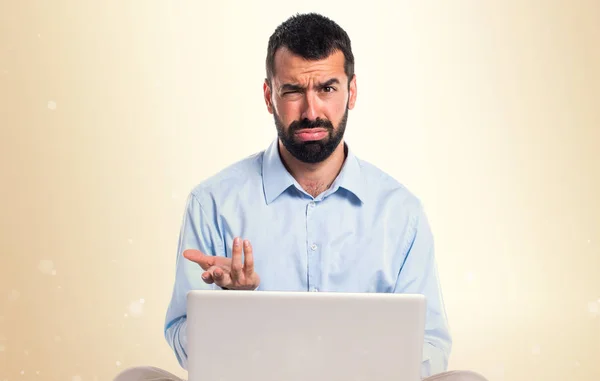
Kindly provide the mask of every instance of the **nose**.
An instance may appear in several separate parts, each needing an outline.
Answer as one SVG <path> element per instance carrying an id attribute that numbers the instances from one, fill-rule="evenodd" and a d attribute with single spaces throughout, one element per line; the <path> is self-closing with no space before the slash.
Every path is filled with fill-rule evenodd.
<path id="1" fill-rule="evenodd" d="M 312 121 L 316 120 L 319 116 L 319 101 L 320 101 L 315 93 L 311 91 L 306 91 L 304 99 L 304 103 L 302 113 L 302 119 L 307 119 Z"/>

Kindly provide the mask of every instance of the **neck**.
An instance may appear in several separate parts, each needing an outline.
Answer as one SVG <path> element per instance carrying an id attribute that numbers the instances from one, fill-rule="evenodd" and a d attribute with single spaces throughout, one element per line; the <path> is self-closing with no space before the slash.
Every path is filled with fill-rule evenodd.
<path id="1" fill-rule="evenodd" d="M 279 150 L 282 161 L 287 170 L 291 174 L 304 190 L 312 196 L 316 197 L 329 188 L 340 172 L 345 160 L 345 156 L 344 141 L 341 142 L 333 153 L 323 162 L 313 164 L 301 162 L 290 154 L 279 140 Z"/>

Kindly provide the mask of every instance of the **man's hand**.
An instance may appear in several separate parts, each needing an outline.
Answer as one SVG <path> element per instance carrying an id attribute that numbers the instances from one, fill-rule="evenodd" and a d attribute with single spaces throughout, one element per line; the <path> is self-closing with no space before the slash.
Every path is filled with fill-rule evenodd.
<path id="1" fill-rule="evenodd" d="M 260 277 L 254 272 L 253 251 L 250 243 L 247 239 L 243 243 L 244 262 L 242 265 L 242 241 L 238 236 L 233 241 L 232 258 L 206 255 L 200 251 L 193 249 L 185 250 L 183 254 L 185 258 L 198 264 L 205 271 L 202 275 L 203 281 L 208 284 L 214 283 L 222 288 L 241 290 L 254 290 L 260 285 Z"/>

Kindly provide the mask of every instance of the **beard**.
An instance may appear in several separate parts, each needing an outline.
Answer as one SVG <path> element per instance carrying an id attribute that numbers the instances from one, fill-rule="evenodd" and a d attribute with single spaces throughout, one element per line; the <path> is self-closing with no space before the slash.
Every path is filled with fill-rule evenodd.
<path id="1" fill-rule="evenodd" d="M 314 122 L 307 119 L 292 122 L 286 129 L 274 109 L 273 114 L 278 136 L 284 146 L 290 153 L 294 157 L 301 162 L 313 164 L 321 162 L 329 158 L 338 146 L 343 138 L 347 122 L 349 109 L 346 106 L 346 111 L 336 130 L 330 120 L 317 118 Z M 296 131 L 314 128 L 325 129 L 328 134 L 324 139 L 312 141 L 300 141 L 295 138 Z"/>

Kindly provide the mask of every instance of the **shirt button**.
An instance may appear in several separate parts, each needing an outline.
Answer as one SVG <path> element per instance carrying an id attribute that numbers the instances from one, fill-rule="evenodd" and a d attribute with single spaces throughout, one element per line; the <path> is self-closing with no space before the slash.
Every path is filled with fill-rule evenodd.
<path id="1" fill-rule="evenodd" d="M 314 207 L 315 206 L 315 202 L 314 201 L 310 201 L 309 204 L 310 207 Z"/>
<path id="2" fill-rule="evenodd" d="M 311 248 L 314 252 L 317 248 L 317 245 L 316 244 L 312 244 L 311 247 Z"/>
<path id="3" fill-rule="evenodd" d="M 312 292 L 318 292 L 319 291 L 318 288 L 314 288 L 313 287 Z"/>

